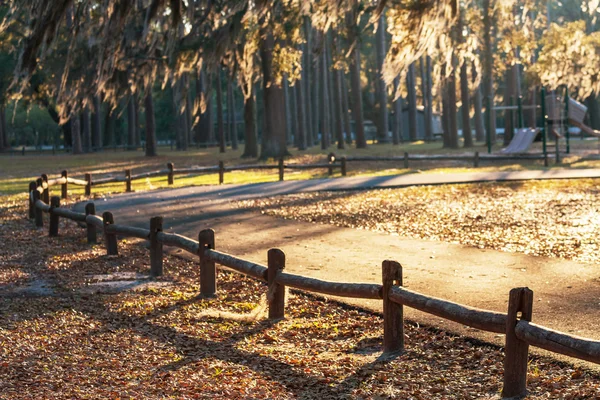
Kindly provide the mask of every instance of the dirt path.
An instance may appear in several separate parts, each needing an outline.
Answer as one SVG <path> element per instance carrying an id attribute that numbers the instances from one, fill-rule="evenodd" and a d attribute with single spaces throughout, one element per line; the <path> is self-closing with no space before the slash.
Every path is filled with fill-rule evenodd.
<path id="1" fill-rule="evenodd" d="M 301 188 L 306 182 L 286 182 L 255 185 L 190 188 L 118 195 L 95 202 L 99 211 L 113 210 L 116 222 L 146 227 L 151 216 L 162 215 L 165 219 L 165 229 L 194 238 L 201 229 L 212 228 L 216 230 L 216 248 L 265 265 L 268 248 L 278 247 L 285 251 L 287 257 L 286 268 L 289 272 L 335 281 L 380 283 L 381 279 L 381 262 L 386 259 L 395 259 L 403 265 L 406 286 L 419 292 L 477 307 L 500 311 L 506 311 L 509 290 L 514 287 L 527 286 L 533 290 L 535 299 L 533 320 L 537 323 L 572 334 L 600 339 L 600 271 L 595 265 L 563 260 L 481 249 L 447 243 L 412 239 L 372 232 L 304 222 L 278 219 L 231 207 L 230 200 L 287 193 Z M 409 318 L 489 340 L 499 342 L 500 336 L 480 333 L 474 330 L 412 310 L 405 310 Z M 381 301 L 345 300 L 380 311 Z M 573 171 L 589 177 L 590 172 Z"/>

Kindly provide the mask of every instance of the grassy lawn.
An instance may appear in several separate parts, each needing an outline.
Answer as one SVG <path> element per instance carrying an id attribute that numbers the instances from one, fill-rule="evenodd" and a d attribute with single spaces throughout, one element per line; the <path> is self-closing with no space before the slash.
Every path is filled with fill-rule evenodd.
<path id="1" fill-rule="evenodd" d="M 46 172 L 51 177 L 58 177 L 61 170 L 68 170 L 71 177 L 83 178 L 83 173 L 91 173 L 95 177 L 111 175 L 124 176 L 124 169 L 131 169 L 133 173 L 165 169 L 168 162 L 173 162 L 176 168 L 199 166 L 216 166 L 220 160 L 228 165 L 254 164 L 257 160 L 240 158 L 244 150 L 241 149 L 220 154 L 217 148 L 196 149 L 185 152 L 173 151 L 167 148 L 161 148 L 157 157 L 148 158 L 140 151 L 106 151 L 92 154 L 78 155 L 63 154 L 4 155 L 0 155 L 0 194 L 10 194 L 26 191 L 28 183 Z M 462 154 L 477 151 L 483 154 L 486 150 L 484 143 L 477 143 L 473 149 L 443 149 L 441 142 L 417 142 L 401 144 L 397 146 L 372 144 L 366 149 L 349 148 L 339 151 L 334 145 L 324 151 L 317 146 L 302 152 L 292 149 L 292 155 L 286 162 L 306 164 L 325 161 L 327 153 L 332 152 L 339 156 L 401 156 L 406 152 L 417 154 Z M 348 176 L 370 176 L 400 174 L 413 172 L 442 173 L 472 171 L 472 163 L 459 161 L 411 162 L 409 170 L 390 162 L 353 162 L 348 164 Z M 597 142 L 593 140 L 573 140 L 572 145 L 572 154 L 562 160 L 561 167 L 580 168 L 591 168 L 600 167 L 600 161 L 588 159 L 597 152 Z M 277 171 L 249 171 L 229 172 L 225 174 L 225 183 L 253 183 L 278 180 Z M 520 163 L 514 161 L 490 162 L 482 161 L 477 171 L 486 171 L 536 169 L 544 169 L 542 161 L 524 161 Z M 176 178 L 175 186 L 214 184 L 218 183 L 218 174 L 209 174 L 201 176 Z M 326 177 L 326 170 L 286 171 L 285 180 L 291 180 L 319 178 Z M 133 182 L 133 190 L 147 190 L 166 186 L 166 177 L 157 177 Z M 123 191 L 124 184 L 104 185 L 102 191 L 107 193 Z M 541 143 L 535 143 L 532 147 L 532 151 L 541 151 Z M 83 189 L 71 186 L 74 195 L 79 194 Z M 494 151 L 500 150 L 502 146 L 496 145 Z M 274 159 L 265 161 L 274 165 Z"/>

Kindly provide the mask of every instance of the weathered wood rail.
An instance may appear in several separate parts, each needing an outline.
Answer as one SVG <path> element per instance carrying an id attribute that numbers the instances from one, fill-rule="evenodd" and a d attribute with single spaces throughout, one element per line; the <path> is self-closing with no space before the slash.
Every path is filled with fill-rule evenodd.
<path id="1" fill-rule="evenodd" d="M 162 217 L 150 218 L 149 229 L 115 224 L 113 214 L 105 211 L 101 218 L 95 215 L 95 205 L 91 202 L 87 204 L 85 214 L 66 209 L 60 207 L 60 197 L 54 195 L 47 204 L 42 198 L 48 179 L 40 178 L 40 186 L 30 185 L 29 215 L 40 229 L 44 224 L 44 213 L 49 214 L 49 236 L 57 236 L 59 232 L 59 219 L 63 218 L 85 223 L 88 243 L 96 243 L 98 230 L 103 234 L 107 255 L 118 255 L 117 236 L 141 238 L 150 241 L 150 274 L 157 277 L 163 274 L 163 245 L 177 247 L 199 258 L 200 274 L 200 293 L 206 297 L 214 296 L 217 289 L 217 264 L 267 283 L 268 318 L 276 319 L 285 317 L 285 287 L 341 297 L 382 299 L 384 324 L 383 353 L 398 353 L 404 350 L 404 332 L 403 307 L 407 306 L 449 320 L 485 331 L 505 334 L 505 349 L 503 397 L 518 397 L 526 394 L 528 351 L 529 344 L 554 352 L 594 363 L 600 364 L 600 341 L 574 336 L 538 325 L 531 322 L 533 300 L 533 292 L 527 288 L 515 288 L 510 291 L 507 313 L 484 310 L 433 297 L 407 289 L 402 286 L 402 267 L 398 262 L 386 260 L 382 264 L 382 284 L 331 282 L 284 272 L 285 266 L 285 254 L 280 249 L 270 249 L 267 254 L 268 264 L 262 265 L 216 250 L 214 230 L 200 230 L 197 241 L 181 235 L 162 232 Z M 65 182 L 59 178 L 58 184 Z"/>
<path id="2" fill-rule="evenodd" d="M 410 161 L 462 161 L 472 163 L 475 168 L 479 167 L 481 162 L 486 161 L 508 161 L 513 160 L 517 161 L 532 160 L 540 160 L 544 161 L 544 165 L 548 167 L 548 160 L 551 153 L 544 154 L 542 153 L 520 154 L 481 154 L 477 151 L 472 154 L 410 154 L 406 152 L 401 156 L 357 156 L 345 157 L 343 163 L 354 162 L 389 162 L 402 163 L 403 168 L 409 168 Z"/>
<path id="3" fill-rule="evenodd" d="M 83 179 L 75 179 L 68 176 L 68 171 L 64 170 L 59 178 L 49 179 L 47 175 L 43 175 L 35 181 L 30 183 L 29 192 L 36 190 L 40 193 L 41 199 L 49 205 L 49 191 L 52 186 L 61 185 L 61 199 L 68 199 L 68 184 L 85 187 L 85 195 L 90 196 L 92 192 L 92 187 L 116 183 L 125 183 L 125 192 L 130 192 L 132 188 L 132 181 L 162 176 L 166 176 L 168 185 L 173 185 L 177 175 L 194 176 L 215 173 L 219 174 L 218 184 L 223 184 L 226 172 L 253 170 L 277 170 L 280 182 L 284 180 L 285 170 L 327 169 L 329 177 L 333 175 L 335 169 L 340 169 L 342 176 L 346 176 L 345 163 L 338 163 L 334 162 L 315 164 L 286 164 L 281 160 L 276 164 L 256 164 L 227 166 L 221 161 L 218 166 L 184 168 L 176 169 L 173 163 L 168 163 L 166 169 L 154 171 L 132 174 L 130 169 L 124 170 L 123 176 L 113 176 L 98 178 L 93 178 L 92 174 L 86 173 Z"/>

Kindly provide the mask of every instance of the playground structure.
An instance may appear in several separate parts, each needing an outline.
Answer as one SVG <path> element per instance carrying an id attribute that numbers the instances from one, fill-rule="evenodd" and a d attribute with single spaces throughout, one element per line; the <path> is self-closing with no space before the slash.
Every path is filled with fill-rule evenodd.
<path id="1" fill-rule="evenodd" d="M 559 142 L 561 138 L 565 138 L 565 153 L 570 153 L 570 134 L 569 125 L 580 128 L 582 139 L 584 134 L 594 137 L 600 137 L 600 131 L 592 129 L 583 122 L 587 111 L 587 107 L 569 96 L 567 88 L 564 92 L 564 96 L 557 95 L 554 91 L 549 94 L 542 88 L 540 105 L 522 105 L 522 97 L 518 97 L 516 106 L 512 97 L 509 106 L 499 106 L 489 107 L 489 110 L 510 112 L 510 118 L 514 118 L 513 112 L 517 112 L 516 130 L 509 145 L 500 152 L 507 154 L 514 154 L 525 153 L 529 148 L 537 136 L 541 132 L 544 158 L 547 158 L 548 151 L 547 146 L 549 134 L 554 137 L 556 161 L 560 160 Z M 543 116 L 543 124 L 542 128 L 534 127 L 525 127 L 523 110 L 540 109 Z M 488 126 L 486 137 L 487 141 L 488 153 L 491 153 L 492 142 L 490 133 L 492 113 L 487 112 Z M 492 102 L 488 100 L 488 106 Z"/>

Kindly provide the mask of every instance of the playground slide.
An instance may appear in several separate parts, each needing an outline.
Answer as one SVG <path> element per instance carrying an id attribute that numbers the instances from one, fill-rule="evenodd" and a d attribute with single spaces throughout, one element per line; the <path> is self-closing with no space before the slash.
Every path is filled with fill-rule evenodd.
<path id="1" fill-rule="evenodd" d="M 600 137 L 600 131 L 594 129 L 578 121 L 573 119 L 569 119 L 569 122 L 574 125 L 580 128 L 582 131 L 591 136 L 598 137 Z"/>
<path id="2" fill-rule="evenodd" d="M 503 153 L 508 154 L 523 153 L 527 151 L 533 142 L 539 130 L 530 128 L 523 128 L 521 129 L 517 129 L 514 136 L 509 145 L 505 148 L 500 151 Z"/>

